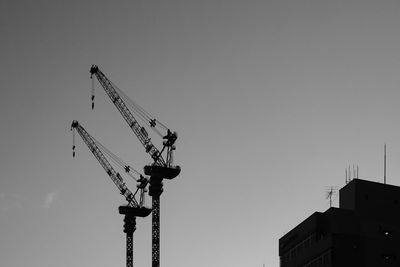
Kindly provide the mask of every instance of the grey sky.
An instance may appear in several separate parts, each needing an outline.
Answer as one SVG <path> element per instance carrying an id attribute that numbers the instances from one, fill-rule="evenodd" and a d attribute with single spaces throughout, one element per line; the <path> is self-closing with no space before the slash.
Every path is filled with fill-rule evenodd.
<path id="1" fill-rule="evenodd" d="M 325 198 L 325 186 L 344 186 L 344 168 L 349 164 L 360 165 L 360 178 L 382 181 L 383 143 L 388 143 L 388 183 L 400 185 L 400 169 L 395 164 L 400 160 L 399 93 L 400 2 L 396 1 L 214 1 L 0 1 L 0 71 L 1 75 L 0 122 L 2 126 L 0 142 L 0 265 L 10 267 L 29 266 L 124 266 L 125 247 L 122 218 L 116 210 L 123 200 L 110 180 L 82 142 L 77 137 L 77 158 L 72 158 L 72 137 L 68 127 L 75 118 L 95 137 L 115 153 L 139 168 L 151 161 L 108 99 L 100 86 L 96 86 L 95 111 L 90 111 L 90 64 L 98 64 L 108 77 L 138 103 L 179 134 L 175 162 L 183 167 L 181 175 L 173 181 L 166 181 L 161 207 L 161 262 L 163 267 L 200 267 L 279 266 L 278 238 L 312 213 L 329 207 Z M 135 239 L 134 266 L 151 266 L 151 221 L 139 219 Z"/>

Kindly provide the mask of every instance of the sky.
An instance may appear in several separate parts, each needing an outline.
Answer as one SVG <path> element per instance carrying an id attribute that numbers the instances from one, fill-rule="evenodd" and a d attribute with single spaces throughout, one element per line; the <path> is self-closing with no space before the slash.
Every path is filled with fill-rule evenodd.
<path id="1" fill-rule="evenodd" d="M 400 1 L 349 0 L 343 1 L 299 0 L 241 1 L 235 0 L 171 1 L 42 1 L 2 0 L 0 4 L 0 70 L 1 80 L 0 117 L 0 265 L 5 267 L 96 266 L 125 266 L 125 240 L 122 216 L 118 214 L 118 206 L 125 202 L 115 186 L 79 137 L 76 141 L 76 157 L 72 158 L 72 137 L 70 123 L 77 119 L 86 130 L 109 149 L 139 170 L 151 160 L 97 82 L 95 92 L 95 109 L 91 110 L 90 94 L 91 86 L 89 68 L 96 63 L 106 75 L 132 99 L 178 134 L 174 162 L 182 167 L 182 173 L 173 180 L 164 182 L 164 192 L 161 197 L 161 267 L 245 267 L 279 266 L 278 239 L 314 212 L 329 209 L 326 193 L 329 186 L 344 187 L 346 166 L 359 166 L 359 178 L 383 182 L 383 145 L 387 143 L 387 180 L 389 184 L 400 185 L 400 126 L 399 85 Z M 137 229 L 134 235 L 134 266 L 151 266 L 151 218 L 137 218 Z M 160 148 L 161 142 L 156 136 L 151 140 Z M 136 184 L 124 176 L 131 190 Z"/>

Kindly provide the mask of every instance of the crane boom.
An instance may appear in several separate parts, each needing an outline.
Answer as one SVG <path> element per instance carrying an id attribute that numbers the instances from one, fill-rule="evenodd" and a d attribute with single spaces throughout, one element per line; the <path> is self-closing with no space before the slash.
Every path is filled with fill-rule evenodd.
<path id="1" fill-rule="evenodd" d="M 172 152 L 174 149 L 174 143 L 177 138 L 177 134 L 168 130 L 167 135 L 162 138 L 166 140 L 163 144 L 163 148 L 161 152 L 153 145 L 145 128 L 139 125 L 137 121 L 118 92 L 116 87 L 104 74 L 98 67 L 97 65 L 92 65 L 90 71 L 92 79 L 94 74 L 111 100 L 135 134 L 144 147 L 146 151 L 151 157 L 154 161 L 153 165 L 158 166 L 171 167 L 172 161 Z M 167 156 L 165 161 L 161 154 L 167 148 Z M 151 127 L 155 127 L 155 119 L 149 121 Z"/>
<path id="2" fill-rule="evenodd" d="M 72 131 L 74 128 L 79 134 L 85 143 L 101 165 L 114 183 L 117 187 L 122 195 L 124 196 L 128 203 L 127 207 L 139 207 L 140 205 L 136 200 L 133 193 L 128 189 L 120 174 L 114 170 L 110 163 L 96 144 L 94 138 L 81 126 L 78 121 L 74 120 L 71 126 Z"/>

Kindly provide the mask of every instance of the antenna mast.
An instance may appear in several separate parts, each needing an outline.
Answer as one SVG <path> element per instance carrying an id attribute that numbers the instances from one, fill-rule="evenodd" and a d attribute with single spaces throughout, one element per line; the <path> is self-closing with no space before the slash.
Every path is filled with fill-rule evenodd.
<path id="1" fill-rule="evenodd" d="M 384 184 L 386 184 L 386 142 L 384 145 Z"/>
<path id="2" fill-rule="evenodd" d="M 337 189 L 336 187 L 332 186 L 330 186 L 329 188 L 328 186 L 326 198 L 329 199 L 329 202 L 331 208 L 333 203 L 333 198 L 336 193 Z"/>
<path id="3" fill-rule="evenodd" d="M 347 165 L 349 166 L 345 168 L 345 183 L 348 184 L 351 180 L 355 179 L 359 179 L 359 166 L 357 165 L 353 165 L 352 170 L 350 165 Z"/>

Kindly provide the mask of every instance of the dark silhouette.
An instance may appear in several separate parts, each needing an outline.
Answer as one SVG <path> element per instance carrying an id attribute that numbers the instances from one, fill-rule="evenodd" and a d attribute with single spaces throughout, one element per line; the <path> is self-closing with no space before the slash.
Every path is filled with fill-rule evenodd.
<path id="1" fill-rule="evenodd" d="M 95 139 L 80 125 L 78 121 L 74 120 L 71 125 L 71 129 L 74 137 L 76 130 L 84 142 L 103 168 L 127 201 L 127 206 L 119 206 L 119 213 L 125 215 L 124 220 L 124 233 L 126 233 L 126 267 L 133 267 L 133 234 L 136 229 L 136 217 L 146 217 L 151 213 L 151 209 L 144 207 L 144 194 L 146 191 L 146 187 L 149 181 L 141 175 L 137 181 L 138 183 L 136 192 L 132 193 L 126 185 L 122 177 L 112 166 L 107 158 L 113 158 L 115 162 L 118 162 L 121 168 L 122 168 L 129 174 L 132 168 L 125 163 Z M 136 200 L 136 195 L 139 191 L 139 200 Z M 75 145 L 73 145 L 73 150 L 75 149 Z M 73 156 L 76 155 L 74 151 Z"/>
<path id="2" fill-rule="evenodd" d="M 357 179 L 354 179 L 340 190 L 340 201 L 339 208 L 332 207 L 322 213 L 317 211 L 289 232 L 279 239 L 279 252 L 281 267 L 295 267 L 332 266 L 336 267 L 355 266 L 363 267 L 400 266 L 400 187 Z"/>

